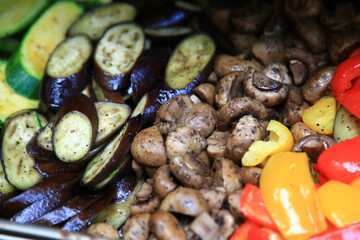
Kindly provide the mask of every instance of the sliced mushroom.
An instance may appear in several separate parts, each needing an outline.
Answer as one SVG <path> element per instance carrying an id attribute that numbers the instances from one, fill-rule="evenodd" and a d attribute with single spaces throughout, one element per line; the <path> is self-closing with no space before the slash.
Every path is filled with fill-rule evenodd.
<path id="1" fill-rule="evenodd" d="M 308 74 L 305 64 L 298 60 L 291 60 L 289 64 L 290 71 L 292 72 L 293 80 L 294 84 L 298 86 L 299 85 L 303 84 L 307 78 Z"/>
<path id="2" fill-rule="evenodd" d="M 349 29 L 351 30 L 345 30 L 333 35 L 330 41 L 329 52 L 330 58 L 333 64 L 336 65 L 340 64 L 343 61 L 347 58 L 352 51 L 359 47 L 360 47 L 360 33 L 358 30 L 354 29 Z"/>
<path id="3" fill-rule="evenodd" d="M 262 172 L 262 168 L 258 167 L 252 167 L 242 166 L 240 169 L 240 173 L 242 182 L 244 185 L 248 183 L 253 184 L 251 185 L 259 186 L 259 182 L 261 173 Z"/>
<path id="4" fill-rule="evenodd" d="M 226 144 L 225 157 L 232 160 L 237 164 L 241 164 L 241 160 L 243 156 L 253 142 L 260 140 L 264 134 L 262 131 L 259 120 L 254 117 L 250 115 L 246 115 L 241 117 L 237 123 L 230 136 Z"/>
<path id="5" fill-rule="evenodd" d="M 300 18 L 315 17 L 320 15 L 324 8 L 324 5 L 322 0 L 285 0 L 284 3 L 284 14 L 294 22 L 298 21 Z"/>
<path id="6" fill-rule="evenodd" d="M 198 103 L 193 106 L 187 115 L 185 119 L 185 126 L 187 126 L 193 129 L 199 134 L 204 137 L 208 136 L 212 133 L 215 128 L 216 123 L 217 119 L 217 115 L 215 109 L 208 104 L 202 103 Z"/>
<path id="7" fill-rule="evenodd" d="M 215 189 L 200 189 L 199 191 L 203 196 L 207 202 L 210 208 L 210 209 L 215 210 L 213 209 L 217 210 L 221 209 L 224 205 L 227 195 L 224 191 L 222 191 Z"/>
<path id="8" fill-rule="evenodd" d="M 311 52 L 316 53 L 320 53 L 324 51 L 328 48 L 328 38 L 325 33 L 323 28 L 316 20 L 309 18 L 304 18 L 296 22 L 296 26 L 295 27 L 296 31 L 300 37 L 304 40 L 311 51 Z"/>
<path id="9" fill-rule="evenodd" d="M 206 149 L 208 154 L 211 159 L 215 159 L 220 158 L 225 156 L 226 144 L 227 141 L 231 134 L 230 132 L 225 132 L 215 131 L 206 139 L 207 143 L 207 149 Z"/>
<path id="10" fill-rule="evenodd" d="M 294 48 L 286 48 L 285 52 L 285 56 L 288 61 L 294 60 L 298 60 L 306 64 L 309 76 L 310 76 L 316 72 L 317 68 L 317 64 L 316 60 L 312 54 L 304 49 L 300 48 L 292 47 Z"/>
<path id="11" fill-rule="evenodd" d="M 211 18 L 215 25 L 219 27 L 224 33 L 229 33 L 231 28 L 230 21 L 231 12 L 230 9 L 216 9 L 218 10 L 214 10 L 211 14 Z"/>
<path id="12" fill-rule="evenodd" d="M 159 207 L 161 202 L 159 196 L 156 195 L 146 201 L 139 202 L 130 206 L 130 215 L 133 216 L 138 214 L 147 213 L 153 213 Z"/>
<path id="13" fill-rule="evenodd" d="M 213 70 L 209 75 L 207 79 L 207 82 L 211 84 L 216 85 L 218 82 L 218 78 L 215 72 Z"/>
<path id="14" fill-rule="evenodd" d="M 118 231 L 112 226 L 106 223 L 96 223 L 91 225 L 89 226 L 91 227 L 87 228 L 86 233 L 92 236 L 97 237 L 103 237 L 111 239 L 120 239 L 120 236 Z"/>
<path id="15" fill-rule="evenodd" d="M 232 214 L 237 220 L 242 221 L 246 218 L 245 217 L 242 213 L 241 210 L 240 201 L 243 191 L 243 189 L 239 189 L 229 193 L 227 199 L 229 209 Z"/>
<path id="16" fill-rule="evenodd" d="M 149 213 L 145 213 L 141 214 L 138 214 L 134 216 L 131 217 L 125 224 L 122 228 L 122 232 L 123 234 L 124 240 L 147 240 L 149 236 L 150 232 L 150 229 L 149 222 L 151 214 Z"/>
<path id="17" fill-rule="evenodd" d="M 230 123 L 244 115 L 251 115 L 255 116 L 258 120 L 264 120 L 268 117 L 268 112 L 266 108 L 262 102 L 258 100 L 247 97 L 242 97 L 240 98 L 236 98 L 232 100 L 223 106 L 218 112 L 218 120 L 217 124 L 218 130 L 222 131 L 226 131 L 230 124 Z"/>
<path id="18" fill-rule="evenodd" d="M 216 87 L 215 98 L 215 102 L 217 107 L 220 108 L 228 102 L 235 98 L 244 96 L 243 85 L 243 81 L 245 74 L 245 72 L 241 71 L 239 72 L 232 72 L 222 77 Z"/>
<path id="19" fill-rule="evenodd" d="M 229 35 L 229 36 L 234 45 L 238 52 L 245 56 L 246 57 L 250 55 L 251 51 L 251 46 L 257 39 L 257 37 L 253 34 L 243 34 L 236 32 L 234 32 Z"/>
<path id="20" fill-rule="evenodd" d="M 143 177 L 144 173 L 144 166 L 140 164 L 135 160 L 132 160 L 131 165 L 132 170 L 135 172 L 136 176 L 136 177 L 140 178 Z"/>
<path id="21" fill-rule="evenodd" d="M 254 68 L 260 71 L 263 67 L 251 61 L 245 60 L 238 57 L 236 57 L 228 55 L 221 54 L 216 57 L 214 68 L 215 73 L 218 77 L 222 77 L 230 73 L 230 72 L 241 71 L 246 72 L 250 68 Z"/>
<path id="22" fill-rule="evenodd" d="M 137 134 L 134 139 L 131 148 L 131 152 L 135 160 L 141 164 L 146 166 L 155 167 L 160 166 L 166 163 L 167 161 L 165 150 L 164 140 L 158 128 L 155 124 L 154 126 L 144 129 Z"/>
<path id="23" fill-rule="evenodd" d="M 173 180 L 171 174 L 170 168 L 168 164 L 165 164 L 158 168 L 154 176 L 154 186 L 156 194 L 162 199 L 163 198 L 170 192 L 176 189 L 177 185 Z"/>
<path id="24" fill-rule="evenodd" d="M 246 74 L 244 80 L 244 89 L 247 96 L 252 97 L 260 101 L 266 106 L 273 106 L 277 105 L 286 99 L 288 92 L 288 87 L 280 82 L 275 80 L 268 77 L 262 73 L 254 69 L 250 69 Z"/>
<path id="25" fill-rule="evenodd" d="M 283 109 L 280 114 L 280 121 L 284 124 L 288 126 L 291 126 L 296 123 L 300 121 L 302 121 L 302 115 L 304 110 L 309 107 L 308 103 L 304 100 L 301 91 L 298 87 L 292 86 L 289 91 L 288 96 L 284 104 Z"/>
<path id="26" fill-rule="evenodd" d="M 219 187 L 223 187 L 226 191 L 228 193 L 238 189 L 242 189 L 242 184 L 240 172 L 240 168 L 233 162 L 231 160 L 224 158 L 219 159 L 215 160 L 213 167 L 213 174 L 215 181 L 216 186 Z"/>
<path id="27" fill-rule="evenodd" d="M 293 125 L 292 125 L 290 130 L 292 134 L 294 141 L 294 142 L 298 142 L 300 139 L 309 135 L 314 135 L 316 134 L 315 130 L 314 130 L 310 127 L 305 124 L 306 123 L 300 122 L 298 122 Z"/>
<path id="28" fill-rule="evenodd" d="M 263 29 L 263 35 L 266 37 L 279 37 L 283 35 L 283 34 L 286 30 L 287 23 L 285 17 L 280 14 L 272 14 L 267 21 Z M 273 8 L 277 8 L 275 7 L 273 6 Z M 276 2 L 275 0 L 274 3 Z"/>
<path id="29" fill-rule="evenodd" d="M 135 196 L 138 201 L 145 201 L 149 199 L 152 195 L 154 190 L 152 184 L 148 183 L 149 182 L 144 182 L 141 187 L 141 189 L 137 192 Z"/>
<path id="30" fill-rule="evenodd" d="M 194 87 L 194 94 L 195 94 L 205 103 L 209 104 L 210 106 L 214 106 L 215 100 L 215 94 L 216 88 L 213 84 L 209 83 L 199 84 L 195 89 Z"/>
<path id="31" fill-rule="evenodd" d="M 195 156 L 204 150 L 206 146 L 206 142 L 205 138 L 201 136 L 193 129 L 189 127 L 185 126 L 178 128 L 174 131 L 168 134 L 165 143 L 166 149 L 166 153 L 169 159 L 179 156 L 183 156 L 187 153 L 190 153 Z"/>
<path id="32" fill-rule="evenodd" d="M 170 213 L 166 211 L 157 211 L 151 215 L 149 222 L 151 231 L 156 237 L 159 240 L 185 240 L 187 239 L 186 234 L 184 230 L 179 223 L 175 216 Z"/>
<path id="33" fill-rule="evenodd" d="M 354 6 L 354 2 L 337 2 L 334 9 L 326 9 L 322 13 L 320 17 L 321 23 L 327 27 L 329 29 L 334 32 L 335 31 L 340 31 L 344 29 L 350 25 L 356 13 L 356 7 Z"/>
<path id="34" fill-rule="evenodd" d="M 211 172 L 209 166 L 204 163 L 199 161 L 194 157 L 188 153 L 183 156 L 178 156 L 170 160 L 170 168 L 173 175 L 186 187 L 191 187 L 196 189 L 205 188 L 209 188 L 213 186 L 214 182 L 213 178 L 211 176 Z"/>
<path id="35" fill-rule="evenodd" d="M 236 222 L 234 217 L 228 210 L 224 209 L 221 209 L 214 217 L 215 221 L 220 227 L 220 228 L 215 239 L 216 240 L 225 240 L 229 238 L 232 233 L 236 230 L 238 226 Z"/>
<path id="36" fill-rule="evenodd" d="M 302 138 L 295 143 L 292 149 L 292 151 L 297 152 L 306 152 L 311 162 L 316 163 L 318 158 L 322 152 L 336 143 L 334 139 L 328 136 L 324 135 L 310 135 Z"/>
<path id="37" fill-rule="evenodd" d="M 190 216 L 196 216 L 204 212 L 209 212 L 210 210 L 208 204 L 205 199 L 199 191 L 191 188 L 182 187 L 178 187 L 178 188 L 168 194 L 163 200 L 160 206 L 160 210 L 168 211 L 172 212 L 179 213 Z"/>
<path id="38" fill-rule="evenodd" d="M 158 168 L 156 167 L 145 166 L 144 168 L 146 173 L 148 177 L 153 178 L 155 174 L 155 172 L 156 172 Z"/>
<path id="39" fill-rule="evenodd" d="M 274 63 L 266 66 L 262 71 L 263 74 L 272 79 L 283 83 L 286 84 L 292 84 L 292 80 L 289 74 L 288 68 L 283 64 L 279 63 Z"/>
<path id="40" fill-rule="evenodd" d="M 220 227 L 214 220 L 207 212 L 204 212 L 198 216 L 194 219 L 190 225 L 190 229 L 199 237 L 203 240 L 211 240 L 215 238 Z"/>
<path id="41" fill-rule="evenodd" d="M 258 40 L 254 42 L 251 46 L 251 51 L 254 56 L 264 65 L 268 65 L 274 63 L 285 63 L 285 45 L 283 41 L 277 38 L 272 37 L 272 38 L 264 40 Z"/>
<path id="42" fill-rule="evenodd" d="M 161 106 L 158 111 L 156 118 L 155 123 L 159 128 L 160 131 L 164 136 L 173 131 L 178 127 L 184 126 L 186 116 L 193 106 L 194 105 L 189 96 L 181 94 L 172 98 L 168 100 L 163 104 Z"/>
<path id="43" fill-rule="evenodd" d="M 336 68 L 335 66 L 330 66 L 322 69 L 318 71 L 311 77 L 306 82 L 302 88 L 302 92 L 305 99 L 309 102 L 313 104 L 322 97 L 326 94 L 330 87 L 330 83 L 334 72 Z"/>
<path id="44" fill-rule="evenodd" d="M 211 164 L 211 160 L 206 150 L 203 151 L 196 156 L 196 159 L 201 162 L 202 162 L 208 166 L 210 167 L 212 163 Z"/>

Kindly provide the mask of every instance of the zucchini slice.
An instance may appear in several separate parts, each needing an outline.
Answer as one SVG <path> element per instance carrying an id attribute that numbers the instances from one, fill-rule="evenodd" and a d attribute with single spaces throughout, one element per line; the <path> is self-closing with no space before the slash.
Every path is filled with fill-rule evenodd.
<path id="1" fill-rule="evenodd" d="M 93 40 L 98 40 L 109 26 L 126 21 L 130 21 L 134 20 L 137 12 L 135 7 L 129 4 L 125 3 L 115 3 L 101 6 L 97 8 L 87 12 L 73 24 L 69 30 L 69 35 L 73 35 L 78 33 L 82 33 L 87 35 Z"/>
<path id="2" fill-rule="evenodd" d="M 66 100 L 60 109 L 58 115 L 57 120 L 55 121 L 53 133 L 53 140 L 54 152 L 59 159 L 65 162 L 71 162 L 80 160 L 85 157 L 90 150 L 91 150 L 95 140 L 98 127 L 98 115 L 93 101 L 89 98 L 82 94 L 78 94 L 70 97 Z"/>
<path id="3" fill-rule="evenodd" d="M 57 46 L 50 56 L 48 60 L 44 77 L 41 83 L 40 96 L 41 101 L 48 107 L 59 108 L 69 96 L 80 93 L 90 84 L 91 73 L 90 60 L 93 48 L 90 39 L 85 35 L 74 35 L 66 39 Z"/>
<path id="4" fill-rule="evenodd" d="M 131 109 L 128 105 L 124 104 L 115 103 L 109 102 L 96 102 L 95 105 L 97 112 L 99 121 L 97 133 L 95 143 L 95 147 L 101 144 L 115 133 L 125 124 L 131 113 Z"/>
<path id="5" fill-rule="evenodd" d="M 130 119 L 122 129 L 119 134 L 114 137 L 100 153 L 91 160 L 88 164 L 86 168 L 83 176 L 81 180 L 84 185 L 93 186 L 107 178 L 120 164 L 121 162 L 129 152 L 133 139 L 136 134 L 140 129 L 141 125 L 140 117 Z"/>
<path id="6" fill-rule="evenodd" d="M 29 25 L 48 4 L 50 0 L 2 0 L 0 3 L 0 38 L 9 35 L 16 33 L 20 31 Z"/>
<path id="7" fill-rule="evenodd" d="M 25 109 L 33 108 L 37 108 L 39 104 L 39 100 L 31 100 L 24 97 L 14 92 L 8 85 L 6 79 L 5 71 L 6 65 L 6 61 L 0 61 L 0 122 L 5 120 L 7 117 L 16 112 Z"/>
<path id="8" fill-rule="evenodd" d="M 101 87 L 108 90 L 120 90 L 129 86 L 130 82 L 130 73 L 136 61 L 144 49 L 145 35 L 141 27 L 137 23 L 129 22 L 116 25 L 108 29 L 98 43 L 95 51 L 94 70 L 94 78 Z"/>
<path id="9" fill-rule="evenodd" d="M 48 8 L 29 29 L 22 41 L 19 50 L 10 59 L 6 71 L 7 80 L 10 87 L 19 94 L 31 99 L 37 99 L 39 94 L 39 84 L 44 74 L 47 61 L 51 53 L 59 43 L 65 39 L 67 30 L 70 26 L 83 12 L 83 8 L 73 2 L 63 1 L 58 1 Z"/>
<path id="10" fill-rule="evenodd" d="M 9 119 L 5 126 L 2 141 L 2 149 L 1 156 L 7 180 L 14 186 L 19 189 L 24 190 L 30 188 L 40 181 L 44 177 L 34 168 L 35 160 L 26 152 L 26 147 L 27 145 L 38 129 L 47 124 L 47 119 L 35 110 L 26 110 L 17 113 Z"/>

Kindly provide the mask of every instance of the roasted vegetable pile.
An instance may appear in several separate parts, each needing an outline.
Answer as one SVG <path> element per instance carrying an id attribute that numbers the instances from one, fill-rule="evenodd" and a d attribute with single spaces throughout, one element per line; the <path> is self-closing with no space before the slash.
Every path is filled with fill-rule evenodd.
<path id="1" fill-rule="evenodd" d="M 319 0 L 299 1 L 286 0 L 239 2 L 212 5 L 202 1 L 115 2 L 98 0 L 86 1 L 23 1 L 6 0 L 0 3 L 0 102 L 1 143 L 0 188 L 0 217 L 22 224 L 33 224 L 116 239 L 230 239 L 234 240 L 267 239 L 360 239 L 360 110 L 360 51 L 359 4 L 352 2 L 339 3 Z"/>

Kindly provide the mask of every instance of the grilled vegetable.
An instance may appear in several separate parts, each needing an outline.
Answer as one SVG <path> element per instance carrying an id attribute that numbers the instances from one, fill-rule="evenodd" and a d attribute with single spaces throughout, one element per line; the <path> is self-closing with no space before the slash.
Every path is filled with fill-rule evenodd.
<path id="1" fill-rule="evenodd" d="M 360 135 L 360 120 L 354 115 L 349 112 L 345 107 L 341 106 L 338 110 L 335 117 L 334 126 L 333 130 L 334 138 L 337 142 L 339 142 L 356 137 Z"/>
<path id="2" fill-rule="evenodd" d="M 187 35 L 194 31 L 194 29 L 188 26 L 185 26 L 177 25 L 175 26 L 164 27 L 158 28 L 145 28 L 145 30 L 144 30 L 146 34 L 151 40 L 156 41 L 162 43 L 173 43 L 183 38 Z"/>
<path id="3" fill-rule="evenodd" d="M 40 100 L 48 107 L 57 108 L 61 106 L 67 98 L 74 94 L 81 93 L 90 82 L 90 59 L 92 52 L 92 44 L 89 38 L 84 35 L 75 35 L 68 38 L 59 44 L 50 56 L 46 66 L 45 75 L 41 83 L 40 94 Z"/>
<path id="4" fill-rule="evenodd" d="M 131 113 L 131 109 L 128 105 L 124 104 L 115 103 L 109 102 L 96 102 L 95 105 L 97 112 L 99 121 L 98 128 L 96 136 L 95 145 L 98 146 L 111 137 L 115 133 L 125 124 Z"/>
<path id="5" fill-rule="evenodd" d="M 16 33 L 27 27 L 48 4 L 49 0 L 35 0 L 21 1 L 5 0 L 0 2 L 0 38 L 9 35 Z"/>
<path id="6" fill-rule="evenodd" d="M 6 201 L 0 206 L 0 210 L 1 216 L 6 217 L 10 217 L 27 207 L 36 202 L 46 197 L 51 197 L 54 193 L 72 186 L 81 175 L 78 173 L 67 173 L 65 174 L 55 174 L 45 179 L 33 187 L 23 192 L 18 195 L 11 198 Z"/>
<path id="7" fill-rule="evenodd" d="M 80 213 L 80 212 L 88 207 L 96 201 L 102 196 L 98 194 L 96 195 L 89 195 L 85 196 L 79 195 L 76 196 L 67 203 L 42 216 L 32 223 L 40 225 L 53 226 L 63 222 Z"/>
<path id="8" fill-rule="evenodd" d="M 0 61 L 0 122 L 5 120 L 8 116 L 20 110 L 28 108 L 37 108 L 39 104 L 39 100 L 31 100 L 24 97 L 20 95 L 15 92 L 8 86 L 5 74 L 5 69 L 7 65 L 7 61 Z"/>
<path id="9" fill-rule="evenodd" d="M 158 102 L 157 101 L 159 91 L 156 89 L 145 94 L 140 100 L 136 106 L 131 116 L 132 117 L 141 116 L 142 128 L 145 128 L 150 126 L 154 124 L 155 119 L 157 111 L 160 107 L 160 103 Z"/>
<path id="10" fill-rule="evenodd" d="M 42 175 L 38 173 L 34 167 L 35 161 L 26 151 L 26 146 L 38 129 L 47 124 L 47 118 L 35 110 L 26 110 L 19 112 L 9 118 L 5 126 L 2 139 L 2 146 L 1 157 L 7 180 L 14 186 L 19 189 L 24 190 L 29 188 L 37 183 L 42 179 Z"/>
<path id="11" fill-rule="evenodd" d="M 82 94 L 72 96 L 66 100 L 59 111 L 57 119 L 54 124 L 53 137 L 54 152 L 59 159 L 65 162 L 71 162 L 81 160 L 90 151 L 95 141 L 97 129 L 98 129 L 98 115 L 94 103 L 89 98 Z"/>
<path id="12" fill-rule="evenodd" d="M 91 10 L 86 13 L 75 22 L 74 23 L 69 30 L 69 36 L 76 34 L 81 33 L 88 35 L 94 41 L 98 40 L 109 26 L 122 22 L 135 20 L 136 13 L 136 9 L 132 5 L 125 3 L 114 3 L 101 6 L 95 9 Z"/>
<path id="13" fill-rule="evenodd" d="M 80 6 L 73 2 L 63 1 L 55 3 L 45 11 L 35 23 L 31 27 L 22 41 L 19 49 L 9 60 L 6 70 L 6 75 L 9 86 L 17 93 L 31 99 L 38 99 L 40 81 L 44 74 L 47 61 L 51 53 L 59 43 L 65 39 L 66 32 L 75 19 L 76 19 L 82 14 L 83 10 Z"/>
<path id="14" fill-rule="evenodd" d="M 28 154 L 36 160 L 49 161 L 56 159 L 55 153 L 54 152 L 52 140 L 53 138 L 53 128 L 54 122 L 52 121 L 45 126 L 37 131 L 28 144 L 27 143 L 26 149 Z"/>
<path id="15" fill-rule="evenodd" d="M 108 29 L 98 43 L 95 51 L 94 64 L 94 78 L 101 87 L 110 90 L 118 90 L 123 89 L 129 86 L 130 73 L 136 61 L 144 49 L 145 37 L 144 33 L 141 27 L 135 23 L 129 22 L 116 25 Z"/>
<path id="16" fill-rule="evenodd" d="M 94 79 L 92 79 L 92 86 L 94 90 L 95 95 L 97 99 L 97 101 L 107 101 L 117 103 L 123 103 L 125 102 L 122 94 L 121 91 L 110 91 L 103 88 L 98 85 Z"/>
<path id="17" fill-rule="evenodd" d="M 139 130 L 141 126 L 141 122 L 139 117 L 130 119 L 120 132 L 120 133 L 116 135 L 98 155 L 90 161 L 85 170 L 84 174 L 82 178 L 82 183 L 89 186 L 93 186 L 107 178 L 120 164 L 124 157 L 126 156 L 130 149 L 132 141 L 134 137 Z"/>

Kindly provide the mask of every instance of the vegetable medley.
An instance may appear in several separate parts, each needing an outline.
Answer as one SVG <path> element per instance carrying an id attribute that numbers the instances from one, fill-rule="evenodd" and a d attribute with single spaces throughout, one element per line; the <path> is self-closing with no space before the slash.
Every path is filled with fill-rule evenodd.
<path id="1" fill-rule="evenodd" d="M 301 1 L 252 1 L 235 3 L 231 6 L 212 7 L 202 1 L 114 2 L 104 0 L 38 1 L 5 0 L 0 3 L 0 127 L 1 134 L 0 197 L 0 216 L 16 223 L 42 225 L 114 239 L 229 239 L 234 240 L 269 239 L 360 239 L 360 36 L 358 3 L 315 0 Z"/>

